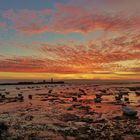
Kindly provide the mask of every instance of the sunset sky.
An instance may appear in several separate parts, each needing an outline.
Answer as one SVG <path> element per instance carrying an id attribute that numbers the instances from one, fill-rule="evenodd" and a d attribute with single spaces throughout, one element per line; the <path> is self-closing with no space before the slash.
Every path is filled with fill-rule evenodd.
<path id="1" fill-rule="evenodd" d="M 0 79 L 48 79 L 52 77 L 56 79 L 125 79 L 140 80 L 140 0 L 0 0 Z"/>

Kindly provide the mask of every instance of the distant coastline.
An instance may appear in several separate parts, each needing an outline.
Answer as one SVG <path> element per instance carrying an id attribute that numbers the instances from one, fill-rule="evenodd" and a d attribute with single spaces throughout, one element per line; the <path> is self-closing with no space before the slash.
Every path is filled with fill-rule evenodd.
<path id="1" fill-rule="evenodd" d="M 43 84 L 64 84 L 66 82 L 62 81 L 45 81 L 45 80 L 41 82 L 23 82 L 9 83 L 0 83 L 0 85 L 30 85 Z"/>
<path id="2" fill-rule="evenodd" d="M 42 80 L 38 81 L 40 80 L 33 81 L 29 80 L 31 81 L 26 80 L 26 81 L 2 81 L 0 82 L 0 86 L 7 85 L 39 85 L 43 84 L 41 85 L 46 84 L 67 84 L 65 83 L 69 84 L 90 84 L 101 85 L 105 84 L 106 85 L 115 84 L 119 85 L 124 84 L 140 84 L 140 81 L 135 81 L 123 80 L 125 81 L 121 80 L 123 81 L 119 80 L 82 80 L 84 79 L 80 80 L 81 79 L 73 80 L 64 80 L 66 81 L 62 80 L 54 81 L 52 78 L 49 82 L 49 80 Z"/>

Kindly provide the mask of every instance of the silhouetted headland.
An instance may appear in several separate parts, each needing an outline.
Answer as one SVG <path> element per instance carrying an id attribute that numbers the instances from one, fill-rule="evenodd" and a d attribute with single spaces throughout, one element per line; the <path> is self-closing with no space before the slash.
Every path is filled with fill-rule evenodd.
<path id="1" fill-rule="evenodd" d="M 24 82 L 10 83 L 0 83 L 0 85 L 29 85 L 42 84 L 63 84 L 66 82 L 62 81 L 53 81 L 51 78 L 51 81 L 46 81 L 44 80 L 40 82 Z"/>

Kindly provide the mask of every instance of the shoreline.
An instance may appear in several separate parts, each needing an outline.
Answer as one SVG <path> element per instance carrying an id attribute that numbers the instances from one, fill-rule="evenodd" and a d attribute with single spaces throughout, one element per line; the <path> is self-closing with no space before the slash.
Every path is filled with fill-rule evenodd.
<path id="1" fill-rule="evenodd" d="M 25 82 L 11 83 L 0 83 L 0 85 L 4 86 L 5 85 L 33 85 L 40 84 L 38 85 L 49 84 L 64 84 L 66 82 L 62 81 L 58 81 L 54 82 Z"/>
<path id="2" fill-rule="evenodd" d="M 73 84 L 64 84 L 62 87 L 60 84 L 56 85 L 40 85 L 28 86 L 29 84 L 21 87 L 13 86 L 11 88 L 5 87 L 7 88 L 1 90 L 1 95 L 3 95 L 0 104 L 0 123 L 3 140 L 15 140 L 13 139 L 25 140 L 25 138 L 29 139 L 46 140 L 49 138 L 52 140 L 78 140 L 105 139 L 109 139 L 113 140 L 117 139 L 124 140 L 131 138 L 132 140 L 140 138 L 140 96 L 135 93 L 140 90 L 140 85 L 115 85 L 99 85 L 98 87 L 94 85 L 83 84 L 79 85 Z M 133 118 L 124 115 L 122 111 L 122 104 L 124 104 L 137 112 L 137 116 Z M 95 102 L 94 98 L 98 95 L 96 94 L 101 95 L 101 102 Z M 121 93 L 123 98 L 118 102 L 115 97 Z M 28 96 L 32 94 L 32 98 L 31 105 Z M 23 97 L 22 100 L 18 96 Z M 129 102 L 126 101 L 128 98 Z"/>

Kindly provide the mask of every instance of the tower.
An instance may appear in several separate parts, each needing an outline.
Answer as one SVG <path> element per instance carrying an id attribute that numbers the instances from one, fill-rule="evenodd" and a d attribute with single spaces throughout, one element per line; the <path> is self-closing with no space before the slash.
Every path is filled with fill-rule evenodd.
<path id="1" fill-rule="evenodd" d="M 51 83 L 53 83 L 53 78 L 51 78 Z"/>

